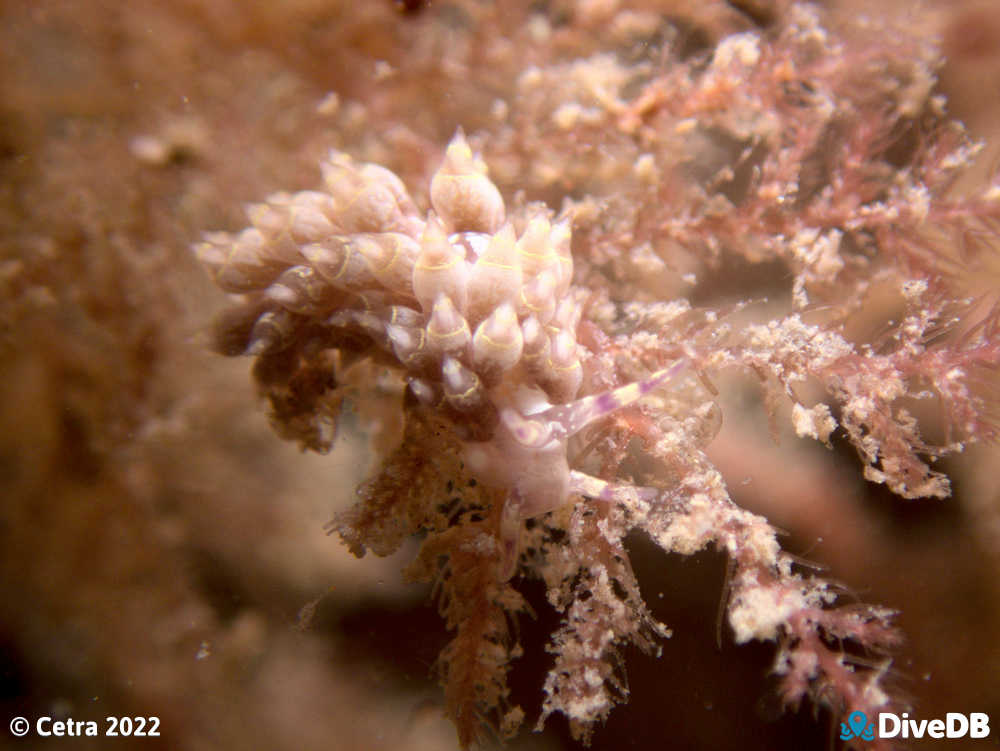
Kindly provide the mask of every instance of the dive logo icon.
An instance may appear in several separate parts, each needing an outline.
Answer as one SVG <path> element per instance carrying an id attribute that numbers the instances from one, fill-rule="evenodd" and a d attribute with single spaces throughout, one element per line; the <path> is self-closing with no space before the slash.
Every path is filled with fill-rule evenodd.
<path id="1" fill-rule="evenodd" d="M 874 739 L 875 735 L 874 728 L 876 727 L 874 722 L 869 723 L 865 714 L 860 711 L 855 711 L 849 715 L 847 723 L 840 723 L 841 730 L 840 735 L 840 739 L 845 741 L 855 737 L 863 740 L 870 741 Z"/>

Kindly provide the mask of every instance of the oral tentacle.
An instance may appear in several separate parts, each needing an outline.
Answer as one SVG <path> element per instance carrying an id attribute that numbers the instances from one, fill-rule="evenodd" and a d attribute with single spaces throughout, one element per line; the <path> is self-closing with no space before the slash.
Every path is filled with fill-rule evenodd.
<path id="1" fill-rule="evenodd" d="M 571 492 L 601 501 L 614 502 L 626 502 L 633 501 L 636 497 L 640 500 L 651 501 L 662 492 L 655 488 L 636 486 L 626 484 L 612 483 L 572 469 L 569 474 Z"/>
<path id="2" fill-rule="evenodd" d="M 501 564 L 498 575 L 499 581 L 508 581 L 516 571 L 519 553 L 523 514 L 523 501 L 517 489 L 513 488 L 505 502 L 501 514 L 499 535 L 501 548 Z"/>
<path id="3" fill-rule="evenodd" d="M 566 405 L 557 405 L 535 415 L 532 419 L 545 421 L 553 424 L 553 437 L 568 438 L 592 422 L 617 410 L 626 407 L 651 392 L 663 383 L 679 374 L 686 364 L 686 360 L 681 360 L 670 367 L 656 372 L 648 378 L 603 393 L 582 398 Z"/>

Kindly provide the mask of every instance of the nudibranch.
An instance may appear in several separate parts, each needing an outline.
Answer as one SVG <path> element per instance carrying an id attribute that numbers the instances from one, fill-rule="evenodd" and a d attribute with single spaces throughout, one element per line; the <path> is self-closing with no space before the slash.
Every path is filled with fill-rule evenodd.
<path id="1" fill-rule="evenodd" d="M 225 316 L 224 351 L 264 358 L 268 389 L 276 378 L 290 384 L 298 369 L 308 369 L 310 385 L 335 381 L 317 376 L 317 368 L 333 367 L 334 358 L 322 358 L 324 350 L 349 349 L 352 357 L 369 355 L 401 371 L 414 398 L 425 407 L 439 410 L 451 421 L 473 475 L 507 492 L 499 533 L 502 550 L 501 576 L 509 577 L 516 568 L 522 520 L 553 510 L 576 494 L 609 501 L 652 496 L 653 490 L 609 483 L 570 469 L 566 454 L 568 438 L 590 423 L 639 399 L 680 371 L 683 360 L 640 381 L 598 395 L 579 397 L 587 353 L 576 340 L 586 295 L 572 285 L 571 216 L 557 218 L 543 205 L 531 204 L 510 215 L 482 157 L 475 154 L 459 128 L 429 184 L 430 211 L 421 213 L 400 178 L 382 166 L 359 163 L 343 152 L 333 152 L 321 166 L 325 190 L 275 194 L 245 211 L 252 226 L 238 233 L 210 232 L 194 251 L 220 288 L 232 294 L 238 305 Z M 334 431 L 307 407 L 294 410 L 294 435 L 311 448 L 329 449 Z"/>

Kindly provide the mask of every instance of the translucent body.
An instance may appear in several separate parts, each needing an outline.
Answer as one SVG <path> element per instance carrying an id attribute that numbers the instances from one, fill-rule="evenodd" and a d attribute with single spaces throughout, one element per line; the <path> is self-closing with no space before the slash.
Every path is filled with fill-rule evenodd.
<path id="1" fill-rule="evenodd" d="M 649 378 L 597 395 L 585 397 L 565 405 L 550 405 L 545 402 L 505 406 L 501 410 L 501 420 L 491 441 L 467 444 L 465 456 L 469 468 L 486 483 L 510 489 L 503 511 L 500 533 L 504 557 L 501 572 L 501 578 L 509 578 L 516 568 L 521 527 L 523 520 L 557 509 L 574 493 L 606 501 L 624 500 L 635 496 L 651 498 L 658 492 L 653 489 L 614 484 L 570 469 L 567 456 L 567 444 L 570 436 L 597 420 L 634 402 L 677 374 L 684 366 L 683 360 L 668 368 L 658 371 Z"/>

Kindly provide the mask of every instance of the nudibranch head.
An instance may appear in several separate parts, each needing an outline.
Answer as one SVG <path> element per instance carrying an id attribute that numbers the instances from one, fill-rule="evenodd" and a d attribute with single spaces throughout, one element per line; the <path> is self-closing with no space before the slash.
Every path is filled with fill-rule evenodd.
<path id="1" fill-rule="evenodd" d="M 524 417 L 514 409 L 504 408 L 501 412 L 501 422 L 517 443 L 526 448 L 533 449 L 541 449 L 552 443 L 552 425 L 547 421 Z"/>

